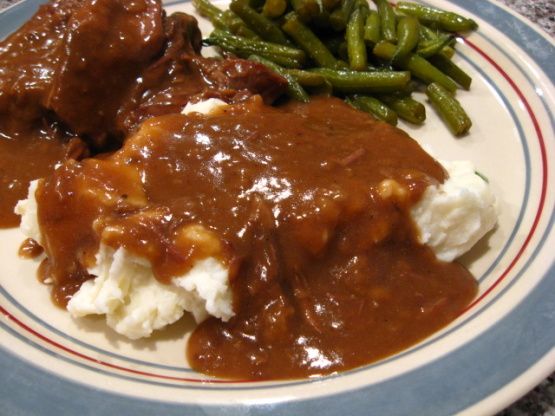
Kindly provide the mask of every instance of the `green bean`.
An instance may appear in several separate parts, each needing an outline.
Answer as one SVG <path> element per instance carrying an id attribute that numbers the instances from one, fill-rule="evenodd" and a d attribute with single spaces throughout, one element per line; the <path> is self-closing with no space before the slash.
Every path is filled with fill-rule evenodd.
<path id="1" fill-rule="evenodd" d="M 437 83 L 432 83 L 426 88 L 426 93 L 430 101 L 440 116 L 448 126 L 455 136 L 459 136 L 468 132 L 472 124 L 468 116 L 460 104 L 450 92 Z"/>
<path id="2" fill-rule="evenodd" d="M 261 14 L 257 13 L 254 9 L 249 6 L 245 0 L 233 0 L 230 4 L 230 9 L 240 17 L 250 29 L 257 33 L 261 38 L 269 42 L 290 46 L 291 43 L 277 25 Z"/>
<path id="3" fill-rule="evenodd" d="M 333 87 L 330 82 L 325 79 L 324 78 L 324 82 L 319 86 L 310 87 L 306 87 L 310 89 L 310 93 L 313 95 L 324 96 L 332 96 L 333 94 Z"/>
<path id="4" fill-rule="evenodd" d="M 358 109 L 372 114 L 377 118 L 388 123 L 392 125 L 397 125 L 398 119 L 397 114 L 390 108 L 385 104 L 378 99 L 370 96 L 366 96 L 355 95 L 355 96 L 346 98 L 346 102 Z"/>
<path id="5" fill-rule="evenodd" d="M 216 27 L 225 30 L 237 35 L 242 36 L 247 38 L 260 39 L 260 38 L 255 32 L 248 28 L 244 22 L 236 15 L 232 11 L 228 9 L 223 12 L 222 17 L 225 27 Z"/>
<path id="6" fill-rule="evenodd" d="M 294 10 L 299 16 L 303 22 L 307 22 L 311 21 L 313 17 L 319 13 L 319 3 L 315 0 L 290 0 L 290 3 Z"/>
<path id="7" fill-rule="evenodd" d="M 456 39 L 446 32 L 441 31 L 437 30 L 433 30 L 428 27 L 424 25 L 420 25 L 420 32 L 422 36 L 422 41 L 426 41 L 431 42 L 435 41 L 439 42 L 442 40 L 448 39 L 447 44 L 438 52 L 443 54 L 450 59 L 454 55 L 455 51 L 452 47 L 448 46 Z"/>
<path id="8" fill-rule="evenodd" d="M 472 78 L 462 69 L 453 62 L 443 54 L 438 54 L 430 58 L 430 62 L 439 69 L 446 74 L 465 89 L 469 90 L 472 82 Z"/>
<path id="9" fill-rule="evenodd" d="M 381 39 L 380 30 L 380 17 L 375 10 L 370 11 L 365 24 L 364 33 L 364 40 L 368 46 L 373 47 Z"/>
<path id="10" fill-rule="evenodd" d="M 301 86 L 306 87 L 315 87 L 322 86 L 325 82 L 325 78 L 321 75 L 316 73 L 298 69 L 286 69 L 286 72 L 296 80 Z"/>
<path id="11" fill-rule="evenodd" d="M 339 32 L 345 29 L 353 9 L 355 5 L 355 0 L 342 0 L 339 7 L 332 12 L 330 16 L 330 22 L 332 29 Z"/>
<path id="12" fill-rule="evenodd" d="M 288 73 L 285 69 L 275 64 L 275 63 L 257 55 L 250 55 L 248 59 L 258 62 L 266 66 L 287 80 L 287 94 L 292 98 L 302 102 L 309 102 L 309 97 L 308 95 L 301 85 L 297 82 L 295 78 Z"/>
<path id="13" fill-rule="evenodd" d="M 316 68 L 309 71 L 320 74 L 331 83 L 336 91 L 344 93 L 362 93 L 366 94 L 377 93 L 386 93 L 401 90 L 406 87 L 410 79 L 410 73 L 406 71 L 382 71 L 370 72 L 343 70 L 336 70 L 325 68 Z"/>
<path id="14" fill-rule="evenodd" d="M 262 11 L 263 15 L 269 18 L 276 18 L 284 14 L 287 7 L 287 0 L 266 0 L 263 6 Z"/>
<path id="15" fill-rule="evenodd" d="M 450 91 L 453 92 L 457 89 L 455 82 L 425 59 L 415 54 L 409 54 L 406 58 L 395 64 L 401 68 L 408 70 L 416 77 L 428 84 L 433 82 L 437 82 Z M 380 41 L 373 49 L 374 54 L 378 57 L 387 60 L 391 60 L 394 55 L 396 49 L 395 46 L 388 42 L 384 41 Z"/>
<path id="16" fill-rule="evenodd" d="M 432 40 L 436 40 L 443 35 L 444 35 L 444 32 L 440 32 L 437 30 L 432 29 L 429 27 L 425 25 L 421 25 L 420 30 L 421 39 L 430 41 Z"/>
<path id="17" fill-rule="evenodd" d="M 380 22 L 381 34 L 382 38 L 390 42 L 397 42 L 396 24 L 396 20 L 395 13 L 392 7 L 387 0 L 373 0 L 377 7 L 380 18 Z"/>
<path id="18" fill-rule="evenodd" d="M 417 18 L 423 23 L 431 25 L 435 25 L 441 29 L 451 32 L 455 32 L 473 30 L 478 27 L 477 23 L 473 20 L 459 15 L 458 14 L 433 7 L 424 6 L 416 3 L 400 1 L 397 5 L 397 10 L 405 14 L 413 16 Z"/>
<path id="19" fill-rule="evenodd" d="M 318 11 L 313 17 L 311 22 L 315 27 L 328 29 L 331 27 L 330 20 L 330 13 L 324 4 L 324 0 L 316 0 L 319 6 Z"/>
<path id="20" fill-rule="evenodd" d="M 340 5 L 341 1 L 342 0 L 322 0 L 322 4 L 325 10 L 326 10 L 329 12 L 333 11 L 334 9 Z"/>
<path id="21" fill-rule="evenodd" d="M 210 35 L 206 42 L 211 45 L 220 46 L 223 50 L 231 52 L 241 57 L 246 58 L 250 55 L 255 54 L 261 56 L 274 62 L 279 65 L 287 67 L 298 68 L 302 66 L 306 58 L 304 51 L 278 44 L 253 39 L 249 39 L 234 35 L 218 29 L 216 29 Z"/>
<path id="22" fill-rule="evenodd" d="M 426 118 L 426 111 L 424 105 L 408 96 L 384 95 L 378 97 L 381 100 L 397 113 L 400 118 L 415 124 L 422 124 Z"/>
<path id="23" fill-rule="evenodd" d="M 316 35 L 306 26 L 302 23 L 298 15 L 294 12 L 290 12 L 285 17 L 285 22 L 282 26 L 282 28 L 307 54 L 320 66 L 330 68 L 337 68 L 338 64 L 336 59 L 333 55 Z"/>
<path id="24" fill-rule="evenodd" d="M 448 59 L 450 59 L 454 56 L 455 52 L 455 49 L 449 46 L 445 46 L 439 53 Z"/>
<path id="25" fill-rule="evenodd" d="M 233 33 L 240 34 L 250 38 L 254 37 L 258 37 L 256 34 L 246 27 L 239 17 L 234 14 L 230 10 L 224 11 L 221 10 L 212 4 L 207 0 L 193 0 L 193 5 L 200 14 L 205 17 L 217 28 L 229 31 Z"/>
<path id="26" fill-rule="evenodd" d="M 418 45 L 416 52 L 419 55 L 425 58 L 428 58 L 437 54 L 446 47 L 447 47 L 453 38 L 450 36 L 442 36 L 433 40 L 421 41 Z"/>
<path id="27" fill-rule="evenodd" d="M 367 70 L 367 58 L 366 47 L 363 36 L 364 34 L 364 24 L 366 17 L 367 10 L 363 7 L 357 7 L 351 15 L 346 30 L 346 36 L 348 52 L 349 64 L 351 69 L 359 71 Z"/>
<path id="28" fill-rule="evenodd" d="M 349 66 L 346 61 L 347 60 L 338 59 L 337 64 L 338 71 L 339 70 L 349 70 Z M 347 46 L 345 41 L 344 47 L 345 45 L 345 56 L 347 56 L 346 48 Z M 348 56 L 346 59 L 348 60 Z M 341 51 L 340 52 L 341 54 Z"/>
<path id="29" fill-rule="evenodd" d="M 416 18 L 409 16 L 400 19 L 397 28 L 398 43 L 394 54 L 392 58 L 392 62 L 395 63 L 405 58 L 417 45 L 419 38 L 420 24 Z"/>
<path id="30" fill-rule="evenodd" d="M 222 10 L 215 6 L 207 0 L 192 0 L 193 5 L 200 14 L 205 17 L 209 20 L 216 25 L 214 20 L 218 21 L 222 18 L 221 16 L 223 12 Z"/>

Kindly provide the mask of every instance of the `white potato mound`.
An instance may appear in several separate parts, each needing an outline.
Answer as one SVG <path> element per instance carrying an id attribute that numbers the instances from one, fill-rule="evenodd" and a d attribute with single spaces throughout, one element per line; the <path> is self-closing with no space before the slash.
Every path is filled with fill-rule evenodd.
<path id="1" fill-rule="evenodd" d="M 20 228 L 24 235 L 33 239 L 40 244 L 42 244 L 42 237 L 38 223 L 37 210 L 37 204 L 35 194 L 38 186 L 39 180 L 34 180 L 30 182 L 27 199 L 21 200 L 16 204 L 14 211 L 17 215 L 21 216 Z"/>
<path id="2" fill-rule="evenodd" d="M 200 322 L 210 315 L 226 321 L 233 316 L 231 291 L 228 285 L 228 269 L 219 260 L 210 257 L 197 261 L 191 270 L 182 276 L 174 277 L 170 284 L 162 284 L 154 277 L 149 260 L 133 255 L 121 247 L 115 250 L 101 243 L 94 264 L 87 272 L 97 277 L 85 282 L 68 303 L 67 308 L 71 315 L 76 318 L 94 314 L 105 314 L 107 324 L 117 332 L 132 339 L 150 336 L 152 332 L 178 320 L 186 311 L 192 313 L 196 321 Z M 37 205 L 35 195 L 39 180 L 30 182 L 28 198 L 18 202 L 14 212 L 22 216 L 21 229 L 25 235 L 38 241 L 42 241 L 37 216 Z"/>
<path id="3" fill-rule="evenodd" d="M 215 98 L 208 98 L 208 99 L 195 103 L 187 103 L 183 109 L 181 113 L 185 115 L 193 113 L 207 114 L 216 112 L 223 109 L 229 105 L 222 100 Z"/>
<path id="4" fill-rule="evenodd" d="M 68 303 L 67 308 L 72 316 L 79 317 L 91 314 L 105 314 L 108 325 L 117 332 L 133 339 L 150 336 L 152 332 L 176 321 L 187 311 L 193 314 L 197 322 L 204 320 L 209 314 L 227 321 L 233 314 L 231 306 L 231 293 L 228 287 L 228 271 L 217 259 L 209 258 L 198 261 L 190 271 L 184 275 L 173 279 L 171 284 L 163 284 L 154 278 L 150 263 L 143 258 L 132 255 L 123 248 L 115 250 L 102 244 L 96 256 L 96 265 L 87 271 L 97 277 L 85 282 Z"/>
<path id="5" fill-rule="evenodd" d="M 419 231 L 419 241 L 431 247 L 439 260 L 448 262 L 457 258 L 466 252 L 479 240 L 496 225 L 498 213 L 496 199 L 488 183 L 477 174 L 474 165 L 468 161 L 460 161 L 446 162 L 442 162 L 450 177 L 443 183 L 438 186 L 429 186 L 418 203 L 411 210 L 411 216 Z"/>

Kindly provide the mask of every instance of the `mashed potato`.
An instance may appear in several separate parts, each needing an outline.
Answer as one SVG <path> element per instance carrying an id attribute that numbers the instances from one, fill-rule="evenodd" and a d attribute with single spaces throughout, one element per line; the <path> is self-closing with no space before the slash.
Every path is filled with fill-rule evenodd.
<path id="1" fill-rule="evenodd" d="M 67 308 L 71 315 L 76 318 L 92 314 L 105 314 L 108 325 L 117 332 L 132 339 L 147 337 L 154 331 L 178 320 L 186 311 L 192 313 L 196 321 L 201 323 L 209 314 L 226 321 L 233 316 L 232 306 L 232 295 L 228 285 L 228 269 L 219 260 L 210 257 L 197 261 L 192 269 L 184 275 L 173 278 L 170 285 L 162 284 L 154 277 L 150 263 L 145 259 L 133 255 L 121 247 L 115 250 L 101 243 L 96 258 L 96 264 L 88 269 L 89 273 L 97 277 L 85 282 L 69 301 Z M 37 206 L 35 196 L 38 180 L 30 183 L 28 198 L 19 202 L 14 211 L 21 216 L 21 230 L 25 235 L 38 241 L 42 242 L 37 215 Z"/>
<path id="2" fill-rule="evenodd" d="M 421 199 L 411 210 L 411 216 L 419 231 L 419 242 L 431 247 L 439 259 L 447 262 L 452 261 L 466 252 L 479 240 L 495 226 L 498 217 L 496 199 L 487 182 L 476 174 L 476 169 L 470 161 L 460 161 L 442 162 L 450 177 L 442 184 L 438 186 L 428 186 Z"/>
<path id="3" fill-rule="evenodd" d="M 96 264 L 87 271 L 97 277 L 85 282 L 68 303 L 67 310 L 76 318 L 92 314 L 105 314 L 108 325 L 119 333 L 133 339 L 149 336 L 152 332 L 176 321 L 187 311 L 193 314 L 198 323 L 210 314 L 225 321 L 233 316 L 231 291 L 228 285 L 229 270 L 218 260 L 210 257 L 197 261 L 192 269 L 184 275 L 173 278 L 170 284 L 162 284 L 154 277 L 151 265 L 146 259 L 135 256 L 122 248 L 114 249 L 101 244 L 96 257 Z M 481 238 L 496 225 L 497 214 L 495 198 L 487 183 L 475 173 L 474 166 L 469 162 L 443 162 L 450 177 L 442 185 L 428 187 L 420 201 L 412 208 L 411 215 L 418 229 L 420 242 L 431 247 L 441 261 L 451 261 L 466 252 Z M 22 216 L 21 229 L 25 235 L 40 243 L 42 239 L 38 223 L 35 193 L 38 181 L 34 181 L 30 184 L 28 197 L 17 204 L 15 212 Z M 220 100 L 212 99 L 205 102 L 188 105 L 182 113 L 196 112 L 207 113 L 222 109 L 226 104 Z"/>

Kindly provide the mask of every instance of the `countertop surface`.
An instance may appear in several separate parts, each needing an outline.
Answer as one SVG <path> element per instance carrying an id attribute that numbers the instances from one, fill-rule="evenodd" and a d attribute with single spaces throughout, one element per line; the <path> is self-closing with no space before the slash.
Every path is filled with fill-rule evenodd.
<path id="1" fill-rule="evenodd" d="M 525 396 L 516 402 L 511 406 L 498 414 L 497 416 L 555 416 L 555 373 L 554 373 Z M 535 23 L 553 37 L 555 37 L 555 0 L 501 0 L 500 2 L 506 5 Z M 19 1 L 21 0 L 0 0 L 0 10 Z"/>

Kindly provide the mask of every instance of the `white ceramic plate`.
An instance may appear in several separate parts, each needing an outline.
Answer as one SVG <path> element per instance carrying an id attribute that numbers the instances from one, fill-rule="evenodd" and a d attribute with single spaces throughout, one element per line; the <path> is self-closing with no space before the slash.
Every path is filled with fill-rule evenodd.
<path id="1" fill-rule="evenodd" d="M 471 159 L 486 176 L 498 196 L 501 210 L 498 228 L 462 260 L 480 281 L 479 296 L 462 316 L 445 329 L 412 348 L 380 362 L 341 374 L 312 380 L 254 383 L 211 380 L 188 369 L 184 356 L 185 337 L 192 324 L 186 319 L 147 341 L 129 342 L 107 329 L 101 319 L 74 320 L 50 303 L 47 289 L 35 279 L 35 262 L 19 260 L 16 253 L 23 236 L 16 230 L 0 230 L 0 377 L 2 388 L 0 415 L 114 414 L 119 416 L 145 414 L 176 415 L 265 414 L 294 415 L 309 414 L 444 415 L 457 413 L 488 414 L 501 409 L 533 387 L 555 369 L 555 300 L 554 233 L 555 105 L 555 47 L 554 42 L 507 9 L 491 1 L 457 0 L 431 0 L 431 4 L 469 14 L 479 22 L 481 28 L 459 44 L 457 61 L 475 78 L 471 92 L 459 92 L 459 97 L 475 123 L 469 136 L 455 140 L 428 107 L 428 119 L 422 128 L 401 125 L 441 159 Z M 6 35 L 34 13 L 40 0 L 27 0 L 0 14 L 0 38 Z M 173 1 L 166 4 L 168 11 L 192 11 L 190 3 Z"/>

